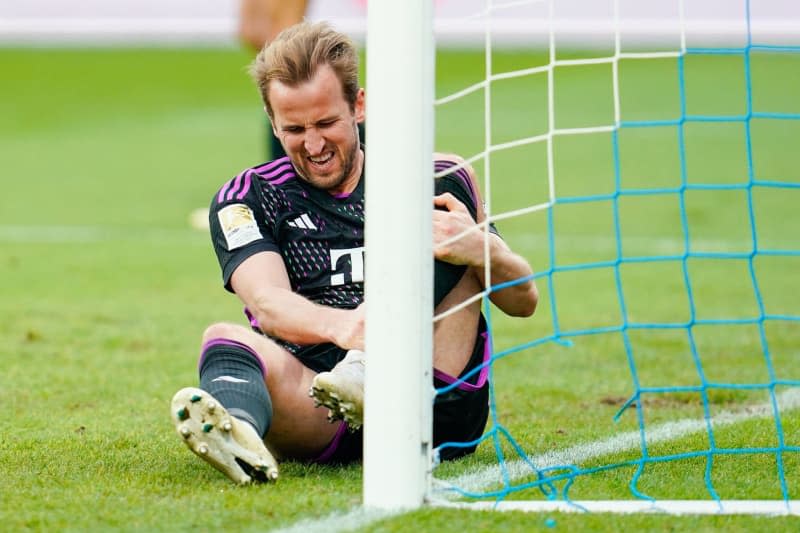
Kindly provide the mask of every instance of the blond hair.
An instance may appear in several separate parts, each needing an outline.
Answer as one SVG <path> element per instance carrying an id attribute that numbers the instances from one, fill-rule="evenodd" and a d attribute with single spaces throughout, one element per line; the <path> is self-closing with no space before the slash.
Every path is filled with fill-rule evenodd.
<path id="1" fill-rule="evenodd" d="M 359 89 L 358 76 L 358 55 L 354 43 L 345 35 L 334 30 L 325 22 L 312 23 L 302 22 L 283 31 L 261 50 L 250 67 L 249 71 L 259 90 L 269 116 L 273 119 L 273 112 L 268 96 L 270 82 L 275 80 L 292 87 L 311 80 L 322 65 L 329 65 L 341 83 L 343 94 L 351 109 L 355 110 L 355 104 Z"/>

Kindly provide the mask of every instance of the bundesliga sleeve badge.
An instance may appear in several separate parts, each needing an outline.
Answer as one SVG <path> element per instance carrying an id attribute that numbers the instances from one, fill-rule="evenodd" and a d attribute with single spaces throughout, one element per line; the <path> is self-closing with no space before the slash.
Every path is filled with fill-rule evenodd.
<path id="1" fill-rule="evenodd" d="M 217 214 L 223 234 L 226 240 L 228 250 L 232 250 L 243 246 L 259 239 L 263 238 L 258 227 L 252 210 L 246 204 L 232 204 L 221 209 Z"/>

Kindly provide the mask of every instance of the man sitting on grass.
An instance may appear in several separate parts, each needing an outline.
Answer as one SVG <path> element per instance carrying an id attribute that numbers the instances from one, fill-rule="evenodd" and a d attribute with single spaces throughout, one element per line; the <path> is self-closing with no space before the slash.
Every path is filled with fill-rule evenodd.
<path id="1" fill-rule="evenodd" d="M 213 198 L 208 220 L 225 287 L 243 301 L 251 326 L 215 323 L 204 332 L 199 367 L 200 387 L 180 389 L 172 400 L 172 417 L 179 435 L 191 450 L 237 483 L 273 480 L 278 476 L 277 460 L 288 458 L 321 462 L 345 462 L 361 459 L 364 363 L 364 152 L 357 125 L 365 119 L 365 92 L 358 84 L 358 56 L 351 40 L 323 23 L 302 23 L 285 30 L 259 53 L 251 69 L 275 132 L 288 156 L 247 169 L 223 185 Z M 435 313 L 440 313 L 484 290 L 485 234 L 475 226 L 485 220 L 474 171 L 456 156 L 436 156 L 432 172 L 452 171 L 436 180 L 433 218 L 435 254 Z M 486 324 L 477 301 L 435 323 L 434 331 L 434 385 L 444 387 L 483 363 L 491 355 Z M 434 447 L 447 441 L 468 442 L 482 435 L 488 414 L 487 368 L 436 399 L 434 407 Z M 491 294 L 492 301 L 505 312 L 519 317 L 533 314 L 538 297 L 529 264 L 508 248 L 493 228 L 488 238 L 492 285 L 514 280 L 521 281 Z M 473 452 L 476 446 L 443 450 L 443 460 Z M 442 245 L 449 237 L 474 229 L 455 242 Z"/>

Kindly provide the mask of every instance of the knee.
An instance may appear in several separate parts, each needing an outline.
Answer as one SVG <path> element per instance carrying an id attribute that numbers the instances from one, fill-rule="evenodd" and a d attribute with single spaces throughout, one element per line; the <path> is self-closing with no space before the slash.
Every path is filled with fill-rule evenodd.
<path id="1" fill-rule="evenodd" d="M 445 161 L 450 162 L 464 169 L 471 177 L 475 177 L 476 175 L 475 171 L 472 165 L 466 161 L 463 157 L 457 154 L 453 153 L 438 152 L 434 152 L 434 159 L 438 161 Z"/>
<path id="2" fill-rule="evenodd" d="M 238 353 L 243 350 L 249 353 L 258 361 L 262 374 L 266 375 L 266 361 L 262 355 L 263 347 L 259 343 L 259 338 L 249 329 L 240 325 L 227 323 L 216 323 L 207 327 L 203 333 L 199 361 L 201 367 L 209 352 L 221 350 L 225 353 L 231 354 L 231 349 Z"/>
<path id="3" fill-rule="evenodd" d="M 249 331 L 240 325 L 221 322 L 219 323 L 215 323 L 207 327 L 203 333 L 202 338 L 202 344 L 204 345 L 211 341 L 218 339 L 235 340 L 243 343 L 243 331 Z"/>

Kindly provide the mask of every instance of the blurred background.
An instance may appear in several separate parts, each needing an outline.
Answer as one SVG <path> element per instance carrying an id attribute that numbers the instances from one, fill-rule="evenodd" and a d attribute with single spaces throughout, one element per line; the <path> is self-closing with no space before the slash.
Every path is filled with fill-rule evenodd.
<path id="1" fill-rule="evenodd" d="M 100 0 L 29 0 L 25 2 L 6 0 L 0 4 L 0 43 L 25 43 L 194 43 L 235 44 L 239 4 L 237 0 L 122 0 L 111 2 Z M 549 1 L 434 0 L 436 15 L 436 32 L 440 44 L 483 44 L 485 25 L 491 24 L 493 39 L 507 43 L 546 43 L 548 25 Z M 559 0 L 554 3 L 554 21 L 560 40 L 574 44 L 598 43 L 614 38 L 613 0 Z M 741 40 L 745 23 L 746 3 L 727 0 L 686 1 L 683 15 L 689 36 L 708 42 Z M 620 24 L 623 36 L 633 41 L 674 41 L 680 19 L 679 2 L 619 0 Z M 786 40 L 800 31 L 800 10 L 795 0 L 759 0 L 750 6 L 753 37 L 761 42 Z M 307 18 L 329 20 L 339 29 L 363 40 L 366 29 L 365 17 L 367 0 L 309 0 Z"/>

